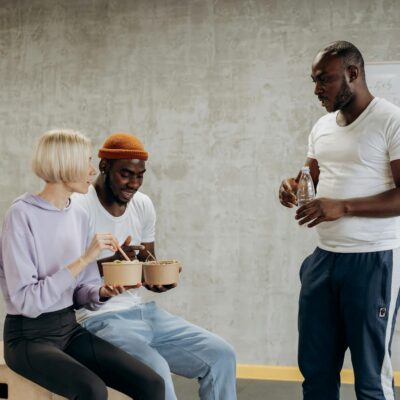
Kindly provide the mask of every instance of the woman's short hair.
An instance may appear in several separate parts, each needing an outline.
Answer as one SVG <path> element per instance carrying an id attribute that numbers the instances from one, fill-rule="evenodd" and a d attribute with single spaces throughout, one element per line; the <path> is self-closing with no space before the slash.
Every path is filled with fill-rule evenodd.
<path id="1" fill-rule="evenodd" d="M 46 132 L 39 137 L 34 148 L 32 159 L 32 167 L 35 174 L 46 182 L 50 183 L 71 182 L 76 182 L 86 176 L 89 168 L 90 147 L 90 140 L 80 132 L 64 129 L 57 129 Z"/>

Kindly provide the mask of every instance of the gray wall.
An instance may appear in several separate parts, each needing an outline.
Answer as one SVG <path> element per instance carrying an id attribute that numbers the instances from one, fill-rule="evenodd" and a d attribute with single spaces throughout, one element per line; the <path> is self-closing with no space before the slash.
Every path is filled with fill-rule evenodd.
<path id="1" fill-rule="evenodd" d="M 32 0 L 0 0 L 0 115 L 1 127 L 0 164 L 0 217 L 4 214 L 12 199 L 23 192 L 39 190 L 40 182 L 30 174 L 29 159 L 33 141 L 42 132 L 53 127 L 71 127 L 87 132 L 97 148 L 108 133 L 120 130 L 131 131 L 141 138 L 151 153 L 143 190 L 152 197 L 158 211 L 158 256 L 180 259 L 184 265 L 181 286 L 157 298 L 166 308 L 225 337 L 234 345 L 241 363 L 296 365 L 298 273 L 300 261 L 314 247 L 314 232 L 297 227 L 293 219 L 294 211 L 280 208 L 276 193 L 281 178 L 296 173 L 304 160 L 308 133 L 313 123 L 324 111 L 314 97 L 309 66 L 318 49 L 332 40 L 347 39 L 359 46 L 367 60 L 400 60 L 400 3 L 396 0 L 187 0 Z M 396 332 L 395 347 L 400 340 Z"/>

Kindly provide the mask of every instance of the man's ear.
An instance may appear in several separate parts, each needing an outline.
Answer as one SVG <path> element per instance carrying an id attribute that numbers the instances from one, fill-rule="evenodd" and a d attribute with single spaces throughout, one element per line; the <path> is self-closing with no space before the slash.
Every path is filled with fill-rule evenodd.
<path id="1" fill-rule="evenodd" d="M 358 78 L 359 74 L 359 68 L 355 65 L 351 65 L 347 67 L 347 71 L 349 80 L 349 82 L 353 82 Z"/>
<path id="2" fill-rule="evenodd" d="M 99 163 L 99 170 L 101 174 L 107 174 L 109 171 L 110 167 L 109 162 L 105 159 L 101 159 Z"/>

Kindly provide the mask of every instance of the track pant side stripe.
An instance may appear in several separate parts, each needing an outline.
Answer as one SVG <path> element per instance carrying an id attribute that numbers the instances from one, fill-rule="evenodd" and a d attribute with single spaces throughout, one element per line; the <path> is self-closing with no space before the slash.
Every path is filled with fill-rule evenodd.
<path id="1" fill-rule="evenodd" d="M 385 400 L 395 400 L 393 385 L 393 369 L 389 352 L 389 347 L 393 326 L 394 316 L 400 285 L 400 248 L 398 248 L 393 250 L 392 272 L 390 305 L 388 311 L 388 320 L 386 329 L 385 344 L 385 354 L 381 370 L 381 382 Z"/>

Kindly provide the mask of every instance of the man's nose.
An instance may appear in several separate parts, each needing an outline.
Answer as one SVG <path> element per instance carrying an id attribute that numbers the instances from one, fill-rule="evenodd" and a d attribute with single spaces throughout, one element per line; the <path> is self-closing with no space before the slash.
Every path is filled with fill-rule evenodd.
<path id="1" fill-rule="evenodd" d="M 315 83 L 314 93 L 315 95 L 319 95 L 323 93 L 323 90 L 321 84 L 318 82 Z"/>
<path id="2" fill-rule="evenodd" d="M 128 186 L 129 188 L 138 189 L 140 186 L 140 182 L 139 178 L 133 176 L 129 178 Z"/>

